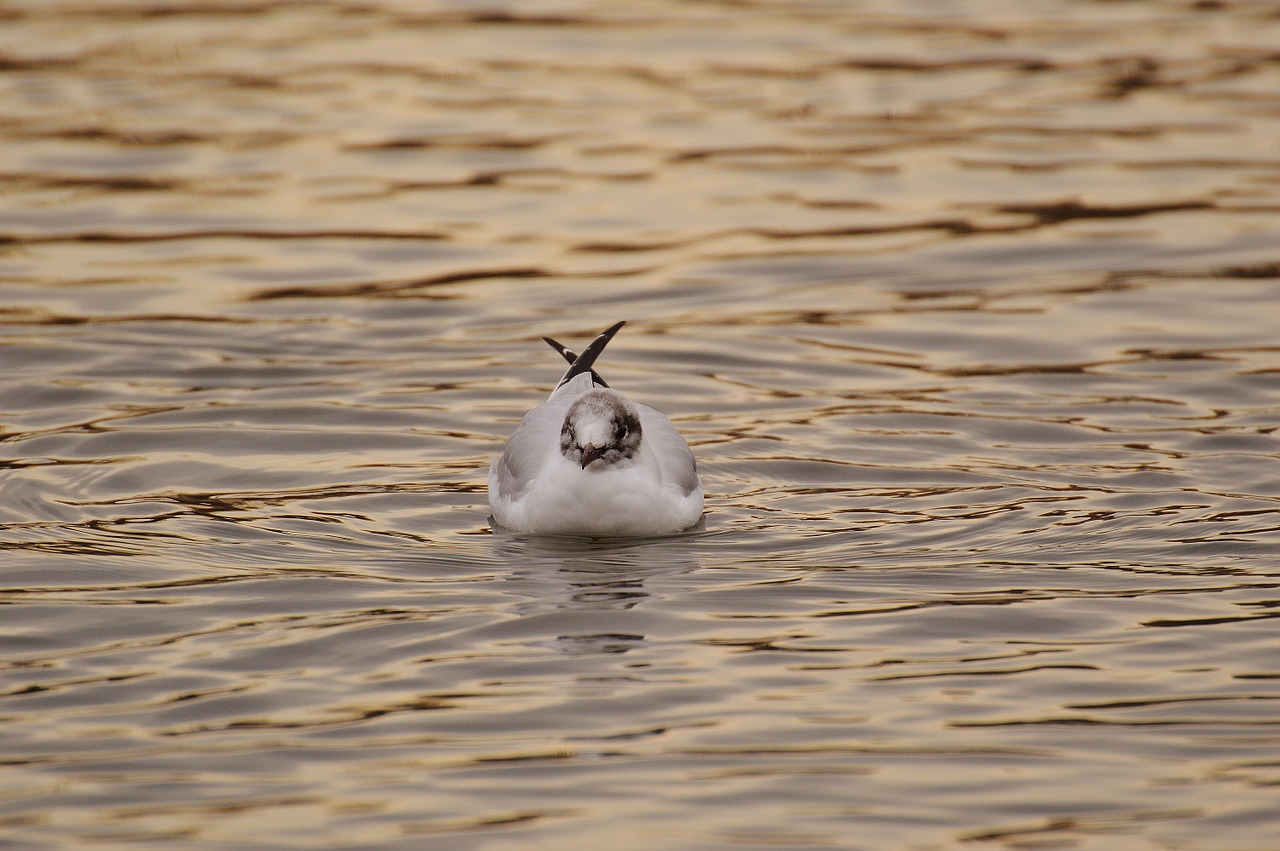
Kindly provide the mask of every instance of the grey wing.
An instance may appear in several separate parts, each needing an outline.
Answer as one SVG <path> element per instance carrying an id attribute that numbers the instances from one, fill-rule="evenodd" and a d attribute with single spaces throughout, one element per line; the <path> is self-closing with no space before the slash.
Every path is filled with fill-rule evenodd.
<path id="1" fill-rule="evenodd" d="M 636 405 L 640 412 L 644 441 L 657 456 L 664 481 L 674 483 L 686 495 L 699 488 L 701 483 L 697 473 L 696 459 L 687 442 L 668 418 L 660 412 L 643 405 Z"/>
<path id="2" fill-rule="evenodd" d="M 492 463 L 491 475 L 501 495 L 508 499 L 517 499 L 521 497 L 552 453 L 559 450 L 559 437 L 566 411 L 572 398 L 558 397 L 531 410 L 507 441 L 503 454 Z"/>

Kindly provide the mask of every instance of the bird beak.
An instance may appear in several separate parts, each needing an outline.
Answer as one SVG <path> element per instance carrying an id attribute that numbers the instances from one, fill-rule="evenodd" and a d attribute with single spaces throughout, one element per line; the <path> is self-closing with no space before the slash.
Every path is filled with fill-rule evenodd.
<path id="1" fill-rule="evenodd" d="M 598 447 L 592 444 L 588 444 L 583 447 L 582 452 L 581 467 L 584 469 L 593 461 L 603 456 L 606 450 L 606 447 Z"/>

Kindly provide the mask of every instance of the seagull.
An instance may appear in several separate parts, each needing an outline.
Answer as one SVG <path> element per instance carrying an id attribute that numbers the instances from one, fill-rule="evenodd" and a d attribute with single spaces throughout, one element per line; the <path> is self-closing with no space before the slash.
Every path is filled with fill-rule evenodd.
<path id="1" fill-rule="evenodd" d="M 495 526 L 524 533 L 600 537 L 653 536 L 680 532 L 696 524 L 703 513 L 704 495 L 692 450 L 669 419 L 658 411 L 632 401 L 606 383 L 592 366 L 624 322 L 618 322 L 595 338 L 579 355 L 551 338 L 542 338 L 571 364 L 548 399 L 528 413 L 506 443 L 503 454 L 491 462 L 488 479 L 490 506 Z"/>

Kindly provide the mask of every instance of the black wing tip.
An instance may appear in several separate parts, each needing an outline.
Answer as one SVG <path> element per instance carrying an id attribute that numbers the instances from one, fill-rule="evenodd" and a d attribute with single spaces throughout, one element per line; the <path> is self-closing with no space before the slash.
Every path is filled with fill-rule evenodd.
<path id="1" fill-rule="evenodd" d="M 546 342 L 562 356 L 565 360 L 572 365 L 579 355 L 577 353 L 550 337 L 541 338 Z M 591 373 L 594 386 L 609 388 L 608 383 L 592 368 Z"/>
<path id="2" fill-rule="evenodd" d="M 558 384 L 557 388 L 585 372 L 591 372 L 593 383 L 607 388 L 608 384 L 593 370 L 593 364 L 616 333 L 627 323 L 623 320 L 616 323 L 595 337 L 580 355 L 574 356 L 573 352 L 549 337 L 543 337 L 544 341 L 561 352 L 562 356 L 571 361 L 571 365 Z"/>

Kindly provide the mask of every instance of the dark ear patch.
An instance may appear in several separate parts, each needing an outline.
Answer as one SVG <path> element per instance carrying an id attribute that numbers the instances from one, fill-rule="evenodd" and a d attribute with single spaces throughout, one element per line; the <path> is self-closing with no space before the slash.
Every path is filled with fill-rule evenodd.
<path id="1" fill-rule="evenodd" d="M 615 421 L 615 440 L 625 457 L 631 457 L 639 448 L 642 437 L 642 428 L 638 413 L 633 409 L 628 409 L 620 412 Z"/>

